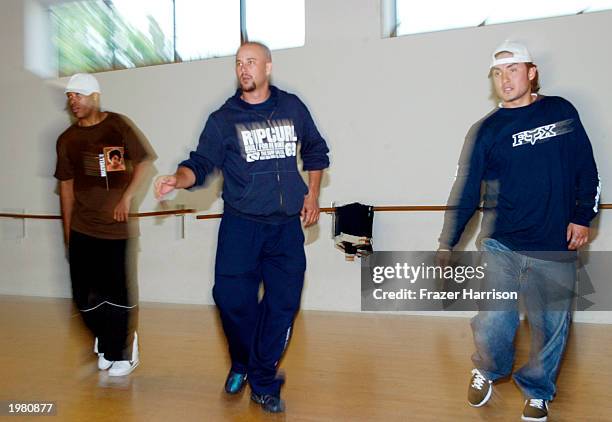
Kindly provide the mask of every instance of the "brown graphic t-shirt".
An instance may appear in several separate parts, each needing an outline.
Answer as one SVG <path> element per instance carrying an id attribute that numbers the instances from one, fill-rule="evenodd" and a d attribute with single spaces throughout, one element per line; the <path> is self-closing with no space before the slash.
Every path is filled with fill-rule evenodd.
<path id="1" fill-rule="evenodd" d="M 96 125 L 84 127 L 73 124 L 57 140 L 57 162 L 55 176 L 60 181 L 73 179 L 75 200 L 70 229 L 95 237 L 109 239 L 126 239 L 135 232 L 128 228 L 128 223 L 115 221 L 113 217 L 114 210 L 131 180 L 132 172 L 132 165 L 154 158 L 154 154 L 149 150 L 146 141 L 140 139 L 125 117 L 117 113 L 107 112 L 107 117 Z"/>

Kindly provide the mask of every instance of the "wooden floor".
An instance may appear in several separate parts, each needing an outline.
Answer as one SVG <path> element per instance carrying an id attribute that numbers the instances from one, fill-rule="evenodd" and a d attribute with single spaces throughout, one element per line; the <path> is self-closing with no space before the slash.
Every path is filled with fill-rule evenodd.
<path id="1" fill-rule="evenodd" d="M 287 404 L 286 415 L 268 415 L 249 400 L 248 392 L 237 397 L 228 397 L 221 392 L 229 361 L 214 307 L 148 304 L 141 305 L 139 333 L 142 364 L 129 377 L 114 379 L 97 370 L 95 357 L 91 351 L 92 342 L 68 300 L 0 297 L 0 400 L 35 401 L 56 401 L 59 413 L 50 420 L 73 421 L 472 421 L 519 421 L 523 399 L 511 380 L 497 384 L 492 402 L 481 410 L 468 407 L 465 399 L 473 346 L 468 320 L 457 318 L 315 312 L 302 312 L 296 322 L 295 333 L 282 367 L 288 377 L 282 394 Z M 612 421 L 612 327 L 604 325 L 574 324 L 559 381 L 559 393 L 551 408 L 550 421 Z M 522 327 L 518 342 L 518 364 L 526 359 L 527 327 Z M 18 417 L 0 417 L 9 420 L 26 420 Z"/>

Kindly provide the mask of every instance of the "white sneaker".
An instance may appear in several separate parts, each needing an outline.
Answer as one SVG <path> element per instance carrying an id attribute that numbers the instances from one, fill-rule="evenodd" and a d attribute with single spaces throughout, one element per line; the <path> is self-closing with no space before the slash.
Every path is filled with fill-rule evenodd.
<path id="1" fill-rule="evenodd" d="M 94 344 L 93 352 L 98 355 L 98 369 L 103 371 L 109 369 L 113 363 L 113 361 L 106 360 L 104 357 L 104 354 L 99 352 L 98 347 L 98 339 L 99 338 L 95 337 Z"/>
<path id="2" fill-rule="evenodd" d="M 113 361 L 106 360 L 103 353 L 99 353 L 98 356 L 98 366 L 99 370 L 106 370 L 110 368 L 113 365 Z"/>
<path id="3" fill-rule="evenodd" d="M 124 376 L 130 374 L 138 365 L 140 361 L 129 361 L 125 360 L 123 361 L 117 361 L 113 362 L 111 367 L 108 373 L 110 377 L 111 376 Z"/>
<path id="4" fill-rule="evenodd" d="M 132 353 L 132 361 L 139 361 L 139 355 L 138 340 L 138 336 L 137 332 L 134 332 L 133 348 Z"/>
<path id="5" fill-rule="evenodd" d="M 124 376 L 129 374 L 138 366 L 139 362 L 138 337 L 137 333 L 135 331 L 134 336 L 132 355 L 132 360 L 115 361 L 110 368 L 109 372 L 109 376 Z"/>

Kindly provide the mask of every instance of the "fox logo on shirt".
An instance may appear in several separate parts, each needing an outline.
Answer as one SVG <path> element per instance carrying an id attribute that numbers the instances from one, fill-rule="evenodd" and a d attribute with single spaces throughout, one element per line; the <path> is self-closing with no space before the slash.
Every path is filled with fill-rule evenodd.
<path id="1" fill-rule="evenodd" d="M 517 133 L 513 135 L 513 142 L 512 146 L 516 147 L 529 144 L 533 145 L 537 143 L 542 143 L 554 137 L 568 133 L 573 131 L 572 125 L 573 119 L 566 120 L 546 125 L 533 129 Z"/>

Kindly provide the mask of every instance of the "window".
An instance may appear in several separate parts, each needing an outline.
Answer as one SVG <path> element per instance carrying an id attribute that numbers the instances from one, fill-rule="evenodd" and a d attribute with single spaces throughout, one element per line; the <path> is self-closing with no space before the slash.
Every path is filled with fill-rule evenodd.
<path id="1" fill-rule="evenodd" d="M 173 59 L 173 23 L 172 19 L 173 5 L 171 0 L 113 0 L 112 2 L 106 1 L 111 11 L 110 15 L 113 19 L 108 22 L 112 30 L 112 44 L 115 48 L 115 62 L 117 66 L 127 68 L 164 63 Z"/>
<path id="2" fill-rule="evenodd" d="M 111 43 L 111 33 L 106 23 L 112 20 L 110 8 L 101 0 L 99 1 L 83 2 L 60 5 L 52 8 L 52 16 L 54 17 L 55 37 L 58 53 L 58 66 L 62 75 L 71 74 L 80 71 L 90 72 L 99 69 L 108 69 L 113 68 L 113 49 Z"/>
<path id="3" fill-rule="evenodd" d="M 176 50 L 178 59 L 184 61 L 231 55 L 234 54 L 240 43 L 240 2 L 224 0 L 176 0 Z"/>
<path id="4" fill-rule="evenodd" d="M 61 77 L 79 72 L 92 72 L 202 59 L 234 54 L 242 39 L 265 42 L 271 49 L 276 49 L 303 46 L 305 39 L 305 0 L 84 0 L 79 1 L 61 2 L 49 8 L 54 30 L 54 41 L 57 52 L 57 66 Z"/>
<path id="5" fill-rule="evenodd" d="M 472 27 L 550 17 L 563 16 L 606 10 L 612 10 L 612 0 L 514 0 L 510 3 L 500 0 L 430 0 L 426 2 L 413 0 L 383 0 L 393 3 L 385 8 L 386 13 L 394 14 L 392 26 L 386 25 L 385 30 L 386 36 L 405 35 L 459 28 Z"/>
<path id="6" fill-rule="evenodd" d="M 247 35 L 250 40 L 256 40 L 264 43 L 271 49 L 279 49 L 297 46 L 301 46 L 305 44 L 305 17 L 304 0 L 247 0 L 245 6 Z"/>

